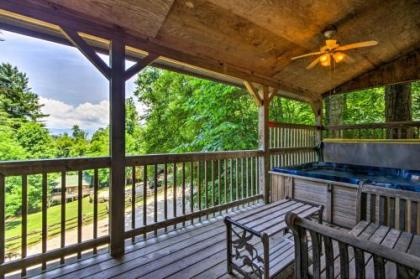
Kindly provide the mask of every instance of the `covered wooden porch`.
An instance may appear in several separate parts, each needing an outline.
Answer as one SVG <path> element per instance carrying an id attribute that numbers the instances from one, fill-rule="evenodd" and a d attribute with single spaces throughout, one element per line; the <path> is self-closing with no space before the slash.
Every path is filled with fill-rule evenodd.
<path id="1" fill-rule="evenodd" d="M 273 167 L 298 165 L 322 160 L 322 142 L 330 137 L 386 140 L 389 130 L 403 136 L 408 128 L 411 140 L 418 141 L 420 123 L 415 121 L 331 126 L 322 125 L 323 97 L 361 89 L 420 80 L 419 26 L 420 10 L 418 1 L 322 1 L 306 3 L 302 1 L 270 2 L 201 0 L 117 1 L 26 1 L 1 0 L 0 5 L 0 28 L 54 42 L 77 47 L 83 54 L 109 81 L 110 115 L 110 152 L 108 157 L 0 162 L 0 208 L 5 209 L 7 179 L 18 178 L 22 187 L 21 249 L 17 255 L 9 256 L 6 242 L 4 210 L 0 212 L 0 274 L 13 277 L 38 276 L 44 278 L 70 277 L 229 278 L 226 267 L 226 237 L 222 216 L 248 213 L 286 196 L 305 199 L 305 189 L 288 193 L 271 179 L 269 172 Z M 125 156 L 125 81 L 149 65 L 245 88 L 258 105 L 259 146 L 256 150 Z M 291 57 L 318 49 L 323 40 L 322 31 L 331 24 L 336 25 L 341 40 L 348 42 L 370 39 L 379 40 L 379 45 L 369 51 L 355 52 L 352 67 L 337 67 L 333 75 L 321 67 L 308 72 L 303 61 L 291 61 Z M 48 228 L 48 182 L 50 174 L 58 174 L 64 188 L 68 172 L 78 173 L 79 181 L 77 216 L 75 223 L 76 242 L 70 243 L 66 240 L 66 203 L 65 190 L 61 196 L 61 217 L 59 245 L 50 248 Z M 346 231 L 356 224 L 356 213 L 351 203 L 336 207 L 335 200 L 355 200 L 356 190 L 326 185 L 322 201 L 313 194 L 306 202 L 317 202 L 325 207 L 325 221 Z M 28 254 L 27 206 L 28 196 L 28 177 L 40 175 L 42 183 L 42 211 L 41 248 L 39 253 Z M 269 120 L 269 104 L 274 97 L 289 98 L 311 104 L 316 121 L 313 125 L 281 123 Z M 82 183 L 83 172 L 91 172 L 93 179 L 91 226 L 85 235 Z M 110 176 L 109 199 L 106 219 L 110 226 L 102 232 L 99 213 L 99 180 L 105 174 Z M 97 54 L 109 54 L 109 66 Z M 125 59 L 137 62 L 126 70 Z M 290 189 L 299 189 L 299 185 L 293 185 Z"/>

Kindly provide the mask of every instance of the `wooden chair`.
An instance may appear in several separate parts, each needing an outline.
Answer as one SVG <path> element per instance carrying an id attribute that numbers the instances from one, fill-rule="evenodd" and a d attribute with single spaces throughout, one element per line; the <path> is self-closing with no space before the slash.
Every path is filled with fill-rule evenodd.
<path id="1" fill-rule="evenodd" d="M 286 222 L 293 233 L 295 245 L 295 278 L 302 278 L 369 278 L 415 278 L 420 276 L 420 258 L 409 254 L 403 253 L 367 240 L 362 240 L 357 238 L 348 232 L 329 227 L 300 217 L 293 213 L 286 214 Z"/>
<path id="2" fill-rule="evenodd" d="M 396 189 L 392 189 L 364 184 L 359 185 L 357 200 L 356 211 L 357 224 L 358 223 L 363 220 L 391 227 L 395 229 L 412 233 L 420 234 L 420 192 L 407 191 Z"/>

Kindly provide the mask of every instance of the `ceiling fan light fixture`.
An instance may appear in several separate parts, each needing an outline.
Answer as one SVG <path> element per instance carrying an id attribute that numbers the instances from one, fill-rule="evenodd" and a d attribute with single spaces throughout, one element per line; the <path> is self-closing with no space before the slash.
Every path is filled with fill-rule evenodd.
<path id="1" fill-rule="evenodd" d="M 331 64 L 331 59 L 330 54 L 325 54 L 321 56 L 320 59 L 320 64 L 325 67 L 330 66 Z"/>
<path id="2" fill-rule="evenodd" d="M 336 63 L 338 63 L 342 62 L 345 58 L 345 54 L 341 52 L 337 52 L 333 54 L 333 57 Z"/>

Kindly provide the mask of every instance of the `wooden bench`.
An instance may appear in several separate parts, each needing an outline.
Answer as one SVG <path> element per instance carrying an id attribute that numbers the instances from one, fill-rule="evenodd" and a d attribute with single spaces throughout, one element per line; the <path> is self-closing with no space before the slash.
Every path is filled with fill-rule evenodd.
<path id="1" fill-rule="evenodd" d="M 420 193 L 408 191 L 390 189 L 371 185 L 360 185 L 356 205 L 357 225 L 349 232 L 344 232 L 330 227 L 324 226 L 305 220 L 294 214 L 286 215 L 286 223 L 291 228 L 295 241 L 295 253 L 296 263 L 295 270 L 297 278 L 318 277 L 336 278 L 340 276 L 344 278 L 415 278 L 420 275 L 420 258 L 419 211 Z"/>
<path id="2" fill-rule="evenodd" d="M 226 217 L 225 222 L 227 230 L 227 267 L 230 274 L 234 269 L 247 278 L 271 278 L 277 275 L 290 265 L 294 259 L 293 238 L 291 234 L 286 232 L 287 226 L 284 220 L 285 216 L 288 212 L 293 212 L 304 218 L 317 216 L 319 221 L 322 222 L 322 206 L 312 204 L 296 200 L 289 199 L 286 199 L 270 204 L 263 206 L 258 210 L 239 218 L 232 217 Z"/>
<path id="3" fill-rule="evenodd" d="M 357 223 L 364 220 L 370 222 L 391 227 L 401 231 L 420 234 L 420 192 L 407 191 L 396 189 L 392 189 L 364 184 L 359 186 L 357 195 L 356 216 Z"/>
<path id="4" fill-rule="evenodd" d="M 351 233 L 343 231 L 308 220 L 304 219 L 293 213 L 289 213 L 286 217 L 286 221 L 293 234 L 295 242 L 295 272 L 296 278 L 335 278 L 339 277 L 344 278 L 418 278 L 420 275 L 420 257 L 402 251 L 376 242 L 371 239 L 367 240 L 356 236 Z M 420 249 L 420 241 L 412 250 Z M 381 230 L 382 231 L 390 230 L 390 228 Z M 311 243 L 310 248 L 308 243 Z"/>

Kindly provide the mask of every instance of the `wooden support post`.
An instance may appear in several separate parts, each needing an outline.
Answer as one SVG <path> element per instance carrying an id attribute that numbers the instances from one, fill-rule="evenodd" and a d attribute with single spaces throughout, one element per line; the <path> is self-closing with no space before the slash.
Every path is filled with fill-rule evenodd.
<path id="1" fill-rule="evenodd" d="M 151 52 L 145 57 L 127 70 L 125 70 L 125 43 L 122 38 L 115 37 L 111 40 L 110 49 L 110 66 L 107 66 L 96 53 L 94 49 L 81 38 L 77 31 L 69 28 L 61 27 L 63 33 L 70 42 L 74 44 L 93 65 L 109 80 L 110 96 L 110 146 L 111 168 L 111 184 L 109 204 L 110 211 L 109 224 L 110 229 L 111 255 L 117 257 L 124 254 L 124 224 L 125 217 L 124 213 L 125 191 L 125 81 L 130 78 L 148 65 L 154 62 L 159 56 Z"/>
<path id="2" fill-rule="evenodd" d="M 110 74 L 110 146 L 111 168 L 111 184 L 109 205 L 110 211 L 110 251 L 112 256 L 117 257 L 124 254 L 124 197 L 125 193 L 124 189 L 125 183 L 125 47 L 122 39 L 117 38 L 112 40 L 110 50 L 110 65 L 111 69 Z"/>
<path id="3" fill-rule="evenodd" d="M 269 162 L 270 158 L 269 149 L 269 129 L 268 125 L 269 109 L 269 91 L 267 86 L 263 86 L 261 90 L 262 101 L 259 107 L 258 119 L 259 143 L 259 149 L 263 151 L 263 156 L 259 157 L 260 162 L 259 167 L 259 186 L 263 188 L 264 202 L 269 204 L 270 198 L 270 192 L 269 173 L 268 175 L 269 167 Z"/>
<path id="4" fill-rule="evenodd" d="M 322 100 L 318 100 L 316 101 L 311 103 L 311 106 L 313 111 L 315 115 L 315 124 L 318 128 L 315 135 L 315 144 L 319 149 L 319 161 L 322 161 L 323 159 L 321 146 L 322 140 Z"/>

